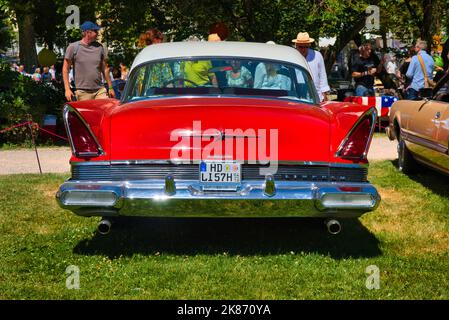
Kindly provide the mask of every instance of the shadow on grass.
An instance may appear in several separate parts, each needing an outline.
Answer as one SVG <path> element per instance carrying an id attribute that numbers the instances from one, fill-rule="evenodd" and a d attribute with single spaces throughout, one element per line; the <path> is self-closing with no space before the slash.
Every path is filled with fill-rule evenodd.
<path id="1" fill-rule="evenodd" d="M 427 167 L 423 165 L 419 165 L 416 173 L 410 174 L 406 174 L 410 179 L 420 184 L 429 189 L 434 193 L 440 196 L 447 197 L 449 198 L 449 187 L 448 189 L 449 181 L 449 176 L 445 175 L 444 174 L 433 169 Z M 397 168 L 398 166 L 398 159 L 391 161 L 393 165 Z"/>
<path id="2" fill-rule="evenodd" d="M 381 254 L 378 240 L 356 219 L 342 219 L 342 232 L 337 235 L 329 235 L 322 219 L 288 218 L 277 218 L 273 219 L 265 218 L 246 219 L 230 218 L 223 219 L 215 218 L 211 219 L 197 218 L 146 218 L 134 217 L 120 219 L 113 226 L 109 235 L 94 234 L 93 238 L 80 241 L 74 249 L 74 253 L 86 255 L 105 255 L 111 258 L 115 258 L 119 256 L 130 256 L 136 253 L 152 255 L 157 252 L 168 254 L 190 255 L 203 254 L 221 254 L 226 252 L 231 255 L 263 255 L 305 252 L 328 255 L 336 259 L 352 257 L 373 257 Z"/>

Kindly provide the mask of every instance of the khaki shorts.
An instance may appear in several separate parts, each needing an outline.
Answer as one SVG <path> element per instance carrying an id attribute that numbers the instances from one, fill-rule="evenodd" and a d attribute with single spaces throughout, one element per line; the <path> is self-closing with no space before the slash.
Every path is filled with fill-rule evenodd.
<path id="1" fill-rule="evenodd" d="M 103 87 L 96 91 L 93 91 L 77 90 L 76 89 L 75 94 L 77 101 L 89 100 L 98 99 L 107 99 L 108 95 L 106 89 Z"/>

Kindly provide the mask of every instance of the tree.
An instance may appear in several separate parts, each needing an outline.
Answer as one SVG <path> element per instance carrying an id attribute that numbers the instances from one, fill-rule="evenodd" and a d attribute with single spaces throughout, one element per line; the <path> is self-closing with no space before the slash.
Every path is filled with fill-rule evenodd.
<path id="1" fill-rule="evenodd" d="M 328 49 L 325 56 L 327 70 L 331 67 L 338 52 L 351 40 L 360 43 L 367 15 L 365 11 L 368 5 L 378 5 L 381 10 L 381 35 L 390 31 L 402 38 L 414 39 L 419 36 L 430 41 L 433 35 L 443 31 L 448 32 L 448 13 L 449 0 L 350 0 L 346 1 L 334 0 L 171 0 L 142 0 L 138 1 L 116 0 L 107 0 L 100 2 L 83 0 L 75 2 L 80 7 L 81 21 L 89 20 L 98 22 L 103 26 L 102 39 L 111 49 L 111 57 L 116 56 L 128 63 L 132 60 L 138 50 L 136 43 L 140 33 L 154 27 L 164 32 L 169 40 L 181 41 L 192 35 L 205 38 L 212 23 L 223 22 L 229 27 L 230 35 L 228 40 L 265 42 L 271 39 L 279 44 L 291 45 L 291 39 L 295 38 L 297 33 L 306 31 L 316 39 L 321 36 L 336 37 L 336 44 Z M 76 40 L 79 34 L 65 28 L 65 8 L 74 2 L 70 0 L 37 0 L 33 2 L 22 0 L 0 0 L 14 15 L 20 34 L 20 56 L 28 67 L 35 63 L 35 41 L 50 48 L 55 46 L 66 47 L 69 42 Z"/>
<path id="2" fill-rule="evenodd" d="M 34 26 L 34 18 L 35 18 L 33 9 L 34 9 L 33 3 L 28 1 L 22 0 L 10 0 L 9 3 L 11 9 L 15 12 L 17 25 L 19 30 L 19 55 L 21 63 L 23 64 L 28 72 L 30 72 L 33 65 L 37 65 L 37 59 L 36 44 Z"/>
<path id="3" fill-rule="evenodd" d="M 421 1 L 413 1 L 413 3 L 410 1 L 404 1 L 403 3 L 405 7 L 408 11 L 417 28 L 419 29 L 419 35 L 422 40 L 426 40 L 429 45 L 428 51 L 430 51 L 432 42 L 432 35 L 431 31 L 433 26 L 432 23 L 432 13 L 433 5 L 437 1 L 431 0 L 423 0 Z"/>
<path id="4" fill-rule="evenodd" d="M 52 15 L 48 12 L 52 9 L 44 11 L 46 13 L 41 15 L 40 19 L 37 19 L 43 4 L 50 5 L 49 1 L 42 0 L 38 1 L 16 0 L 1 0 L 2 7 L 5 7 L 10 15 L 12 21 L 18 26 L 19 36 L 19 57 L 22 64 L 24 64 L 26 70 L 29 71 L 33 65 L 37 65 L 36 38 L 36 30 L 35 25 L 40 23 L 44 24 L 46 20 L 51 21 Z M 50 30 L 47 34 L 51 34 Z"/>
<path id="5" fill-rule="evenodd" d="M 11 24 L 8 18 L 9 18 L 6 12 L 6 7 L 2 7 L 2 6 L 0 2 L 0 52 L 5 50 L 10 47 L 11 47 L 11 43 L 13 38 L 11 30 Z"/>

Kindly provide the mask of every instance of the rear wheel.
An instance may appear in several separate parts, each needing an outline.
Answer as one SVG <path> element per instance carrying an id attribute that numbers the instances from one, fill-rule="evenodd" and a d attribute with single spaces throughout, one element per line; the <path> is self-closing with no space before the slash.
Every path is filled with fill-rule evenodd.
<path id="1" fill-rule="evenodd" d="M 416 171 L 416 167 L 417 165 L 415 160 L 410 152 L 407 147 L 404 140 L 400 136 L 397 148 L 398 154 L 398 170 L 406 174 L 412 173 Z"/>

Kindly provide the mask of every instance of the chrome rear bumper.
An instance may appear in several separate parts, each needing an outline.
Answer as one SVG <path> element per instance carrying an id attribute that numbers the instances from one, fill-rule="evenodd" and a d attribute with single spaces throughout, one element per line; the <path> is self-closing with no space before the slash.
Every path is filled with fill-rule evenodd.
<path id="1" fill-rule="evenodd" d="M 56 195 L 57 200 L 60 206 L 82 216 L 139 216 L 162 217 L 320 217 L 357 217 L 365 213 L 376 209 L 380 201 L 380 197 L 376 189 L 369 183 L 286 181 L 275 181 L 270 176 L 263 180 L 249 180 L 232 189 L 221 190 L 206 189 L 196 181 L 190 180 L 175 181 L 169 176 L 164 180 L 103 181 L 69 180 L 61 185 Z"/>

